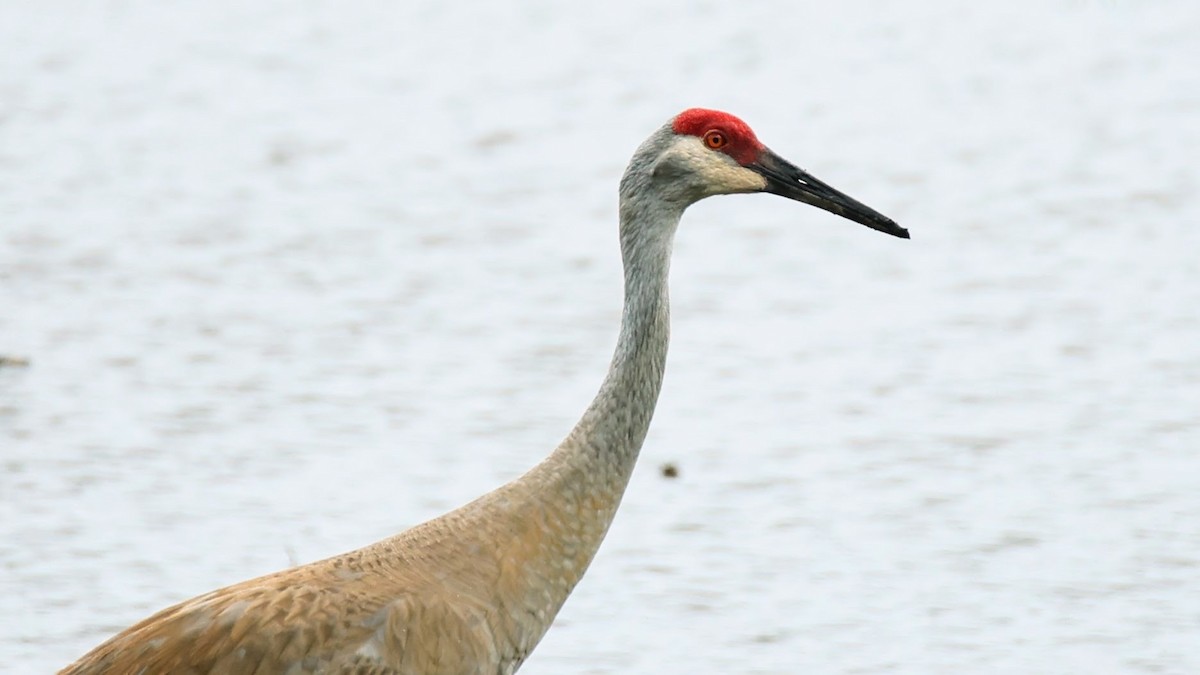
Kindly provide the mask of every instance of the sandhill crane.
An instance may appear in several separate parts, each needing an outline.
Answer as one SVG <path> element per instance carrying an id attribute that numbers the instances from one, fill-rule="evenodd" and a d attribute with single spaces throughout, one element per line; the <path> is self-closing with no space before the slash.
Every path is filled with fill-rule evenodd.
<path id="1" fill-rule="evenodd" d="M 362 549 L 226 587 L 169 607 L 116 635 L 61 672 L 72 675 L 188 673 L 259 674 L 493 675 L 514 673 L 532 651 L 591 562 L 614 517 L 648 429 L 661 387 L 668 343 L 668 268 L 673 239 L 684 210 L 699 199 L 722 194 L 769 192 L 813 205 L 888 234 L 908 239 L 908 232 L 890 219 L 811 176 L 766 148 L 743 121 L 724 112 L 689 108 L 653 133 L 636 151 L 620 183 L 620 243 L 624 266 L 624 306 L 616 352 L 598 394 L 560 445 L 524 475 L 455 510 Z"/>

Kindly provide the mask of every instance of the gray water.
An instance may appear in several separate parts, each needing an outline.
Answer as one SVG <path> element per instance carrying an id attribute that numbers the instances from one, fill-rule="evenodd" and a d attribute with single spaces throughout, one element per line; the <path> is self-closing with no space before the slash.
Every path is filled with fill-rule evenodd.
<path id="1" fill-rule="evenodd" d="M 0 4 L 0 354 L 30 362 L 0 369 L 0 668 L 6 673 L 51 673 L 114 632 L 166 605 L 228 583 L 358 547 L 450 509 L 524 471 L 559 441 L 599 385 L 615 339 L 621 292 L 615 228 L 615 184 L 632 149 L 671 114 L 697 104 L 742 115 L 771 148 L 911 228 L 913 241 L 900 241 L 786 200 L 756 195 L 707 200 L 684 217 L 672 273 L 674 335 L 665 391 L 624 504 L 598 559 L 521 675 L 608 673 L 1200 673 L 1200 76 L 1200 9 L 1188 2 L 1021 2 L 949 5 L 768 2 L 457 3 L 118 3 Z"/>

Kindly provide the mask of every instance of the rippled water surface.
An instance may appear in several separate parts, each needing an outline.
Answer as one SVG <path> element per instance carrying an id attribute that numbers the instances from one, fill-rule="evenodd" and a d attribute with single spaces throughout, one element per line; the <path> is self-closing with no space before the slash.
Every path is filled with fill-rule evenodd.
<path id="1" fill-rule="evenodd" d="M 687 213 L 672 270 L 674 335 L 665 391 L 622 510 L 590 572 L 522 673 L 967 673 L 1200 672 L 1200 79 L 1200 10 L 1187 2 L 1035 2 L 884 7 L 786 1 L 742 3 L 192 3 L 135 2 L 3 4 L 0 23 L 0 354 L 30 361 L 0 367 L 0 669 L 7 673 L 49 673 L 151 611 L 221 585 L 358 547 L 453 507 L 524 471 L 559 441 L 591 397 L 609 361 L 620 310 L 615 185 L 632 148 L 673 113 L 696 104 L 728 109 L 745 117 L 772 148 L 910 227 L 914 240 L 904 243 L 788 201 L 758 195 L 708 200 Z"/>

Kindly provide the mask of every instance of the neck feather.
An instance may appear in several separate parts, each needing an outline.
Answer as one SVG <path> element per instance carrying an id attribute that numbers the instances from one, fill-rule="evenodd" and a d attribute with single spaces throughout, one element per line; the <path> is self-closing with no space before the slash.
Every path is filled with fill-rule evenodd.
<path id="1" fill-rule="evenodd" d="M 667 281 L 673 236 L 685 206 L 659 199 L 656 191 L 648 189 L 649 175 L 636 155 L 621 187 L 621 243 L 625 277 L 624 304 L 621 327 L 610 369 L 592 403 L 566 438 L 544 461 L 516 480 L 445 518 L 479 520 L 478 528 L 494 535 L 486 540 L 498 559 L 499 585 L 488 581 L 487 589 L 496 586 L 504 602 L 520 615 L 537 617 L 530 623 L 520 621 L 497 629 L 527 653 L 539 639 L 593 559 L 615 515 L 648 429 L 662 385 L 669 335 L 669 317 Z"/>
<path id="2" fill-rule="evenodd" d="M 630 475 L 647 432 L 662 385 L 669 338 L 668 274 L 673 237 L 683 210 L 642 195 L 638 189 L 629 194 L 623 189 L 621 208 L 621 240 L 624 269 L 624 303 L 620 332 L 609 371 L 596 396 L 574 429 L 556 452 L 572 455 L 572 463 L 584 464 L 606 476 L 618 500 Z"/>

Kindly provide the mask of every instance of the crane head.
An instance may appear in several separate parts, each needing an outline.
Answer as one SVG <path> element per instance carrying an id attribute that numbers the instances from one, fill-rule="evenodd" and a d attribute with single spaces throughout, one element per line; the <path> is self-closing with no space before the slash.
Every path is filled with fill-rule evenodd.
<path id="1" fill-rule="evenodd" d="M 908 231 L 886 216 L 823 182 L 779 156 L 764 145 L 746 123 L 731 114 L 710 109 L 692 108 L 677 115 L 669 124 L 675 138 L 656 166 L 655 172 L 689 187 L 692 200 L 719 194 L 767 192 L 809 204 L 882 232 L 908 239 Z"/>

